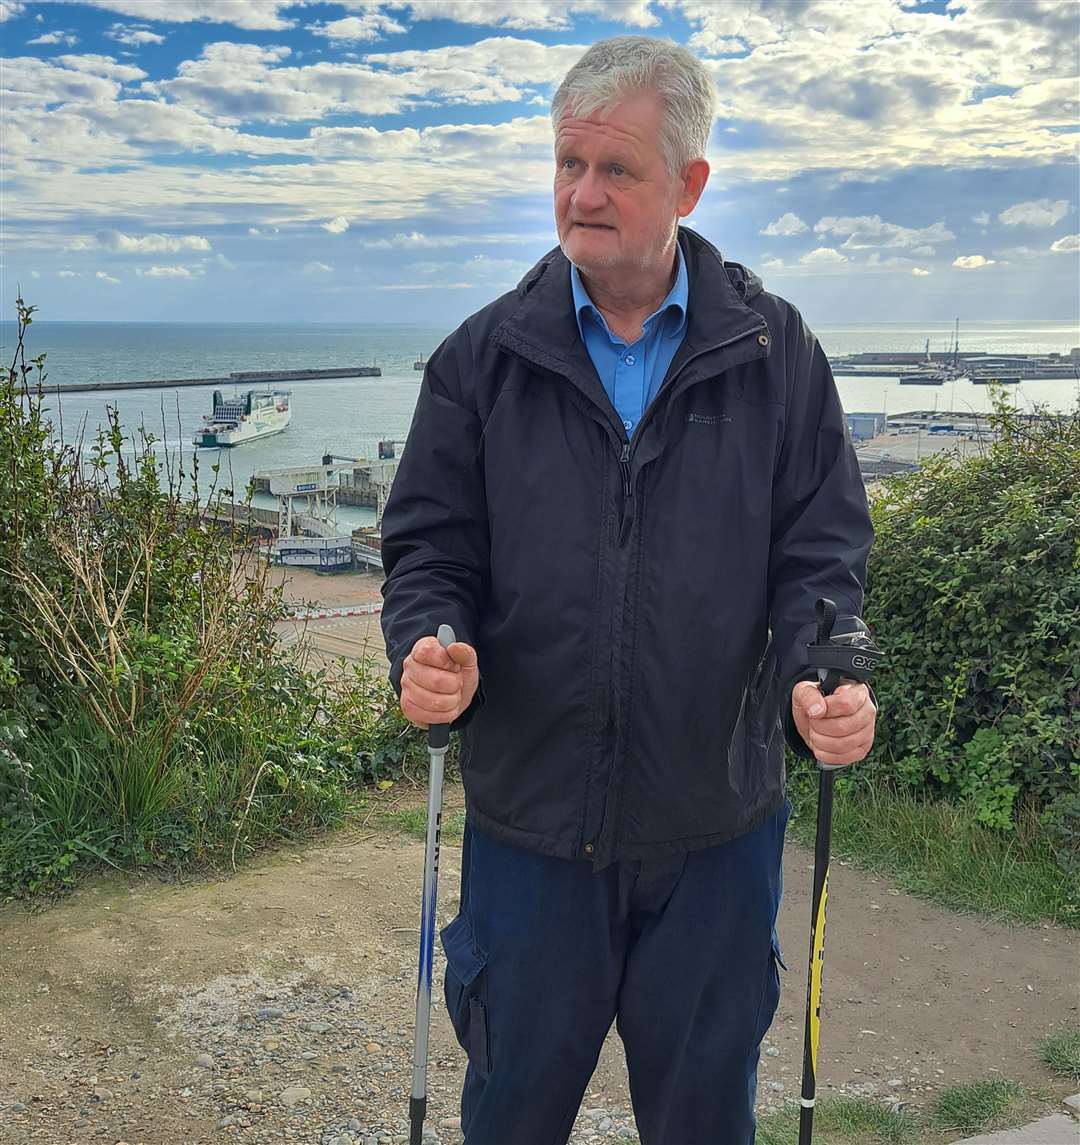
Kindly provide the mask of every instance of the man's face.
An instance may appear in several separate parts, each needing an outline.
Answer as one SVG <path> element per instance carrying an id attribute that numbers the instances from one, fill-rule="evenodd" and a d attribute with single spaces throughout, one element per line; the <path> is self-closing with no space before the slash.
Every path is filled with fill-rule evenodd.
<path id="1" fill-rule="evenodd" d="M 662 114 L 656 95 L 649 90 L 630 95 L 602 119 L 596 116 L 581 120 L 568 113 L 558 126 L 555 142 L 554 204 L 560 243 L 567 258 L 585 272 L 648 272 L 669 258 L 684 182 L 670 175 L 658 146 Z"/>

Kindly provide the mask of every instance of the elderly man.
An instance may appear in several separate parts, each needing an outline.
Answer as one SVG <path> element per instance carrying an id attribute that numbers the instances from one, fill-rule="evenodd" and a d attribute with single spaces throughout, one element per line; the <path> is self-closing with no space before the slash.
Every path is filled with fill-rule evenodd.
<path id="1" fill-rule="evenodd" d="M 866 685 L 844 685 L 826 700 L 805 655 L 815 630 L 814 601 L 824 594 L 856 625 L 872 532 L 864 488 L 826 358 L 796 310 L 678 221 L 693 210 L 709 178 L 705 153 L 716 99 L 707 71 L 689 52 L 663 41 L 623 36 L 592 46 L 566 76 L 554 99 L 556 218 L 560 243 L 510 292 L 468 319 L 430 358 L 383 525 L 384 634 L 403 713 L 421 727 L 444 722 L 459 730 L 467 806 L 459 914 L 444 930 L 447 1011 L 469 1060 L 461 1106 L 466 1145 L 548 1145 L 566 1141 L 613 1019 L 625 1046 L 633 1108 L 644 1145 L 743 1145 L 752 1141 L 758 1048 L 778 1005 L 781 956 L 775 931 L 785 827 L 784 740 L 801 756 L 839 765 L 862 760 L 872 745 L 876 709 Z M 433 634 L 448 622 L 460 640 L 444 651 Z"/>

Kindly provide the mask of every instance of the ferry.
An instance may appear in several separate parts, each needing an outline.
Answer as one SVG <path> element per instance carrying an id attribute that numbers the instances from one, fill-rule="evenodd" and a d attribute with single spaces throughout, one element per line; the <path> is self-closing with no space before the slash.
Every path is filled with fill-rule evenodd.
<path id="1" fill-rule="evenodd" d="M 425 360 L 423 354 L 419 354 L 417 359 L 414 361 L 413 366 L 414 370 L 421 371 L 425 369 Z"/>
<path id="2" fill-rule="evenodd" d="M 291 417 L 290 404 L 290 391 L 270 390 L 249 390 L 226 400 L 219 389 L 213 392 L 213 413 L 203 417 L 203 426 L 194 436 L 193 443 L 196 447 L 209 448 L 230 447 L 281 432 L 288 426 Z"/>

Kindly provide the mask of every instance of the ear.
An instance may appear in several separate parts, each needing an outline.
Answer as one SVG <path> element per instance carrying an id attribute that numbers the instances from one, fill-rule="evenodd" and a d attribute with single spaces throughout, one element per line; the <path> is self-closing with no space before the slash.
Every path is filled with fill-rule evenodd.
<path id="1" fill-rule="evenodd" d="M 683 189 L 677 204 L 677 215 L 681 218 L 689 215 L 695 207 L 706 185 L 710 172 L 709 164 L 705 159 L 700 158 L 691 161 L 684 170 L 682 176 Z"/>

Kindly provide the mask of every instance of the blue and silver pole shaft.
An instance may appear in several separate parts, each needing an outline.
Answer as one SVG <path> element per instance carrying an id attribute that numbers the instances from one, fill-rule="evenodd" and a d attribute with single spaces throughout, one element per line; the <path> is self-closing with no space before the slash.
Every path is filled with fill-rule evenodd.
<path id="1" fill-rule="evenodd" d="M 799 1132 L 799 1145 L 811 1145 L 816 1088 L 826 913 L 834 790 L 834 772 L 845 765 L 830 765 L 818 761 L 819 779 L 807 994 L 804 1039 L 804 1055 Z M 809 666 L 817 670 L 822 696 L 831 695 L 845 678 L 865 682 L 884 659 L 862 621 L 854 617 L 855 630 L 845 634 L 831 635 L 838 615 L 832 600 L 821 598 L 815 604 L 818 625 L 816 642 L 808 646 Z"/>
<path id="2" fill-rule="evenodd" d="M 427 1056 L 430 1023 L 439 857 L 440 849 L 444 767 L 450 732 L 450 724 L 430 725 L 428 732 L 428 745 L 430 762 L 425 864 L 422 901 L 412 1089 L 410 1103 L 410 1145 L 421 1145 L 423 1125 L 426 1113 Z M 453 629 L 444 623 L 438 630 L 438 642 L 445 648 L 456 641 Z"/>

